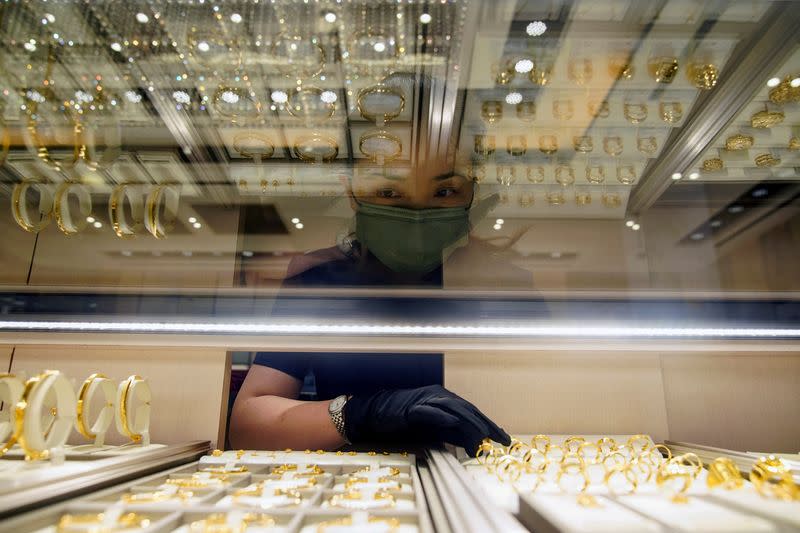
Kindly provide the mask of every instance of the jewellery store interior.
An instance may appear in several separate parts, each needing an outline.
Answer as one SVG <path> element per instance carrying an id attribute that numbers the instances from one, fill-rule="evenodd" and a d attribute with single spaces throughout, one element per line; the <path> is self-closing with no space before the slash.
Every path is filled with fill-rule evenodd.
<path id="1" fill-rule="evenodd" d="M 800 3 L 774 0 L 118 0 L 5 0 L 0 12 L 0 532 L 285 532 L 784 532 L 800 530 L 800 56 Z"/>

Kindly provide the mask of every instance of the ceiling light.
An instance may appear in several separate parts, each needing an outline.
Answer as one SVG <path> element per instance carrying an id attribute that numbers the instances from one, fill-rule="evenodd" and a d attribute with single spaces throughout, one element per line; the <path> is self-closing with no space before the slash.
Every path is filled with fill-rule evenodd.
<path id="1" fill-rule="evenodd" d="M 335 13 L 331 12 L 327 12 L 324 16 L 324 20 L 329 23 L 334 23 L 337 19 L 337 17 Z"/>
<path id="2" fill-rule="evenodd" d="M 36 50 L 37 48 L 35 44 L 30 42 L 27 42 L 23 45 L 25 49 L 31 52 L 37 51 Z"/>
<path id="3" fill-rule="evenodd" d="M 689 179 L 692 180 L 696 180 L 699 178 L 700 174 L 697 172 L 693 172 L 689 174 Z"/>
<path id="4" fill-rule="evenodd" d="M 181 104 L 189 104 L 191 101 L 191 97 L 187 92 L 180 90 L 172 92 L 172 96 L 175 101 Z"/>
<path id="5" fill-rule="evenodd" d="M 51 23 L 55 22 L 55 17 L 54 15 L 50 13 L 46 13 L 45 15 L 45 19 Z"/>
<path id="6" fill-rule="evenodd" d="M 242 20 L 242 16 L 238 13 L 234 13 L 230 16 L 230 20 L 235 23 L 240 23 Z"/>
<path id="7" fill-rule="evenodd" d="M 122 48 L 121 44 L 117 42 L 113 42 L 110 46 L 111 49 L 116 52 L 120 52 L 122 49 Z"/>
<path id="8" fill-rule="evenodd" d="M 632 230 L 637 231 L 640 229 L 640 224 L 637 223 L 632 226 L 631 227 Z"/>
<path id="9" fill-rule="evenodd" d="M 704 234 L 700 232 L 697 232 L 690 235 L 690 237 L 691 239 L 696 241 L 701 240 L 703 239 L 705 235 Z"/>
<path id="10" fill-rule="evenodd" d="M 499 217 L 496 221 L 496 224 L 503 225 L 504 223 L 504 219 L 500 218 Z"/>
<path id="11" fill-rule="evenodd" d="M 198 222 L 196 222 L 192 224 L 195 229 L 200 229 L 202 226 L 202 224 Z"/>
<path id="12" fill-rule="evenodd" d="M 800 87 L 800 77 L 796 77 L 790 80 L 790 86 L 794 88 Z"/>
<path id="13" fill-rule="evenodd" d="M 304 225 L 302 223 L 298 223 L 294 225 L 296 226 L 295 227 L 300 230 L 304 228 Z"/>
<path id="14" fill-rule="evenodd" d="M 717 228 L 721 226 L 722 224 L 723 223 L 719 220 L 714 220 L 710 222 L 710 226 L 714 228 Z"/>
<path id="15" fill-rule="evenodd" d="M 377 42 L 373 45 L 373 49 L 377 52 L 383 52 L 386 50 L 386 46 L 384 42 L 380 41 L 378 42 Z"/>
<path id="16" fill-rule="evenodd" d="M 680 172 L 676 172 L 672 174 L 671 178 L 674 180 L 679 180 L 682 178 L 682 174 Z"/>
<path id="17" fill-rule="evenodd" d="M 496 224 L 493 226 L 494 230 L 498 230 L 502 229 L 502 225 L 500 224 Z"/>
<path id="18" fill-rule="evenodd" d="M 124 93 L 125 97 L 129 102 L 133 103 L 137 103 L 141 102 L 142 98 L 141 94 L 139 94 L 135 91 L 129 90 Z"/>
<path id="19" fill-rule="evenodd" d="M 89 215 L 86 219 L 86 222 L 91 224 L 92 223 L 93 223 L 97 220 L 94 217 L 90 216 Z"/>
<path id="20" fill-rule="evenodd" d="M 283 103 L 287 102 L 288 98 L 288 96 L 286 92 L 280 90 L 276 90 L 271 93 L 271 100 L 277 103 Z"/>
<path id="21" fill-rule="evenodd" d="M 254 252 L 247 250 L 246 250 L 242 252 L 242 256 L 247 257 L 253 257 L 254 253 Z"/>
<path id="22" fill-rule="evenodd" d="M 197 48 L 202 52 L 207 52 L 210 50 L 210 46 L 208 42 L 204 41 L 200 41 L 197 45 Z"/>
<path id="23" fill-rule="evenodd" d="M 419 19 L 420 23 L 425 24 L 429 24 L 432 20 L 432 16 L 428 13 L 424 13 L 420 15 Z"/>
<path id="24" fill-rule="evenodd" d="M 744 207 L 740 205 L 733 205 L 728 208 L 728 212 L 734 214 L 742 212 L 744 209 Z"/>
<path id="25" fill-rule="evenodd" d="M 300 219 L 295 217 L 296 218 L 292 218 L 291 221 L 292 224 L 296 224 L 300 223 Z"/>
<path id="26" fill-rule="evenodd" d="M 513 105 L 519 104 L 522 100 L 522 95 L 518 92 L 510 92 L 505 98 L 506 103 Z"/>
<path id="27" fill-rule="evenodd" d="M 333 91 L 328 90 L 321 92 L 320 99 L 325 103 L 330 104 L 336 102 L 338 98 L 337 94 Z"/>
<path id="28" fill-rule="evenodd" d="M 195 217 L 189 217 L 188 220 L 189 223 L 193 224 L 197 222 L 197 218 Z"/>
<path id="29" fill-rule="evenodd" d="M 547 27 L 545 23 L 541 21 L 533 21 L 527 25 L 526 29 L 526 33 L 530 36 L 539 36 L 545 33 L 547 29 Z"/>
<path id="30" fill-rule="evenodd" d="M 534 64 L 532 60 L 528 59 L 521 59 L 515 63 L 515 71 L 519 73 L 527 73 L 533 70 Z"/>
<path id="31" fill-rule="evenodd" d="M 240 100 L 240 96 L 234 92 L 230 90 L 225 90 L 227 91 L 223 91 L 220 97 L 225 103 L 232 104 L 236 104 Z"/>
<path id="32" fill-rule="evenodd" d="M 767 82 L 767 86 L 770 87 L 775 87 L 780 84 L 780 78 L 776 77 L 772 77 L 774 78 L 770 78 Z"/>
<path id="33" fill-rule="evenodd" d="M 635 221 L 631 220 L 629 220 L 626 222 L 626 226 L 630 228 L 631 227 L 635 225 Z"/>
<path id="34" fill-rule="evenodd" d="M 149 17 L 144 13 L 141 12 L 137 13 L 135 17 L 137 21 L 143 24 L 149 22 Z"/>
<path id="35" fill-rule="evenodd" d="M 759 198 L 767 196 L 769 191 L 765 188 L 760 188 L 753 191 L 752 190 L 751 196 L 755 198 Z"/>
<path id="36" fill-rule="evenodd" d="M 93 224 L 94 227 L 99 229 L 100 228 L 102 227 L 102 223 L 98 221 L 95 221 Z"/>

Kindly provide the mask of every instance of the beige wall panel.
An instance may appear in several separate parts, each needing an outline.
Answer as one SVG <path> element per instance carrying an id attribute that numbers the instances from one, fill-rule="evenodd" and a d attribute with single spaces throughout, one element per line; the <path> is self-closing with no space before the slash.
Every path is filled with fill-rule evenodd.
<path id="1" fill-rule="evenodd" d="M 76 392 L 84 379 L 93 372 L 101 372 L 118 381 L 137 373 L 148 379 L 153 391 L 153 410 L 151 418 L 152 442 L 168 444 L 196 440 L 210 440 L 214 446 L 224 429 L 219 427 L 226 415 L 228 392 L 228 357 L 226 351 L 221 349 L 208 350 L 169 348 L 116 348 L 85 346 L 19 346 L 14 356 L 13 370 L 31 375 L 44 369 L 59 369 L 73 379 Z M 113 429 L 106 440 L 118 444 L 126 441 Z M 82 442 L 75 430 L 72 434 L 72 442 Z"/>
<path id="2" fill-rule="evenodd" d="M 587 433 L 648 433 L 658 440 L 667 438 L 668 430 L 658 355 L 623 355 L 607 352 L 573 354 L 549 352 L 493 353 L 482 354 L 447 352 L 445 360 L 445 383 L 447 387 L 468 399 L 510 432 L 562 434 Z"/>
<path id="3" fill-rule="evenodd" d="M 748 451 L 775 451 L 800 452 L 800 375 L 800 354 L 788 355 L 759 355 L 705 356 L 701 354 L 674 354 L 663 356 L 664 383 L 671 439 Z"/>
<path id="4" fill-rule="evenodd" d="M 10 369 L 11 359 L 11 354 L 14 346 L 4 345 L 0 345 L 0 373 L 6 372 Z"/>

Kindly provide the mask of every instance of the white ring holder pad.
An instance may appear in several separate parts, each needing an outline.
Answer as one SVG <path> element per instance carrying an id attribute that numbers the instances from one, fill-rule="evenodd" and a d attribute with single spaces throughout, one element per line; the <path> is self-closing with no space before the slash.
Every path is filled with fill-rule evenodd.
<path id="1" fill-rule="evenodd" d="M 14 429 L 15 417 L 14 413 L 17 402 L 21 399 L 24 389 L 24 385 L 21 380 L 13 375 L 0 375 L 0 402 L 2 402 L 3 408 L 0 412 L 0 444 L 6 441 L 12 433 Z"/>
<path id="2" fill-rule="evenodd" d="M 147 381 L 138 376 L 132 376 L 120 383 L 117 389 L 117 399 L 115 413 L 115 419 L 117 431 L 124 436 L 131 436 L 133 443 L 145 446 L 150 446 L 150 437 L 151 389 Z M 125 405 L 126 419 L 123 419 L 123 407 Z"/>
<path id="3" fill-rule="evenodd" d="M 115 409 L 117 394 L 116 388 L 110 379 L 101 375 L 95 375 L 91 382 L 89 383 L 83 396 L 83 400 L 78 399 L 79 409 L 83 411 L 83 416 L 84 420 L 87 424 L 88 431 L 94 435 L 94 446 L 103 446 L 105 442 L 105 437 L 115 417 Z M 91 412 L 93 400 L 98 392 L 101 393 L 104 401 L 100 412 L 91 427 L 88 427 L 89 422 L 92 418 Z M 76 428 L 80 432 L 78 428 L 78 421 L 76 417 Z"/>
<path id="4" fill-rule="evenodd" d="M 31 390 L 23 420 L 23 436 L 28 450 L 42 453 L 47 451 L 52 460 L 63 460 L 63 447 L 69 436 L 76 418 L 76 408 L 77 400 L 71 384 L 64 374 L 55 371 L 46 374 L 42 380 Z M 56 411 L 55 416 L 51 411 L 46 405 L 54 405 Z M 53 420 L 49 428 L 44 426 L 43 422 L 49 423 Z"/>

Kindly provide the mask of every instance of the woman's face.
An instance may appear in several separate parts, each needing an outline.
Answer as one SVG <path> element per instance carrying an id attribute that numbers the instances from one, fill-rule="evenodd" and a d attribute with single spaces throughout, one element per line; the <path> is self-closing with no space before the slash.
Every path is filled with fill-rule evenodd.
<path id="1" fill-rule="evenodd" d="M 473 183 L 468 179 L 452 172 L 437 174 L 418 169 L 415 171 L 408 168 L 362 168 L 356 169 L 352 184 L 353 193 L 356 199 L 362 203 L 420 209 L 470 206 L 473 194 Z"/>

